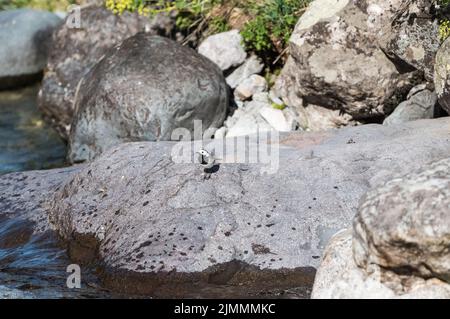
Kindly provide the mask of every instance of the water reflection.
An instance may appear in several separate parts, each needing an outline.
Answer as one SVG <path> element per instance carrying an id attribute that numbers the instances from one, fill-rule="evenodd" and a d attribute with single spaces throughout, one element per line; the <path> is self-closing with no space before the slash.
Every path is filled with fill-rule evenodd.
<path id="1" fill-rule="evenodd" d="M 0 92 L 0 175 L 8 172 L 50 168 L 63 166 L 65 157 L 66 148 L 65 144 L 55 131 L 48 126 L 42 119 L 36 107 L 36 96 L 39 88 L 35 86 L 16 91 L 6 91 Z"/>

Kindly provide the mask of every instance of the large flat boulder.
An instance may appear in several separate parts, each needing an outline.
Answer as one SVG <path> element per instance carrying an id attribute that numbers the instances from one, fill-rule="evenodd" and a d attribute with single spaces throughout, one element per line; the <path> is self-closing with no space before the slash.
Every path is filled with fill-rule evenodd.
<path id="1" fill-rule="evenodd" d="M 49 12 L 27 9 L 16 9 L 18 10 L 0 11 L 0 89 L 9 89 L 29 84 L 38 80 L 42 75 L 42 71 L 46 64 L 53 30 L 61 23 L 61 19 L 56 15 Z"/>
<path id="2" fill-rule="evenodd" d="M 0 218 L 13 218 L 32 222 L 34 231 L 38 233 L 43 233 L 50 229 L 50 225 L 48 221 L 47 215 L 42 205 L 49 196 L 66 183 L 70 176 L 78 170 L 77 168 L 65 168 L 49 170 L 35 171 L 12 173 L 0 176 Z"/>
<path id="3" fill-rule="evenodd" d="M 429 162 L 450 157 L 450 118 L 417 121 L 395 126 L 368 125 L 318 133 L 287 133 L 280 136 L 278 169 L 273 161 L 274 174 L 262 174 L 262 164 L 223 163 L 210 179 L 203 179 L 201 167 L 193 163 L 180 163 L 171 156 L 173 149 L 181 145 L 172 142 L 150 143 L 146 142 L 123 144 L 107 152 L 69 178 L 64 186 L 54 192 L 45 205 L 54 228 L 68 244 L 70 257 L 84 263 L 98 258 L 106 268 L 106 283 L 118 289 L 162 295 L 177 292 L 181 297 L 203 285 L 225 284 L 236 287 L 255 288 L 265 290 L 277 287 L 296 287 L 310 283 L 313 273 L 312 268 L 319 265 L 322 252 L 329 239 L 337 230 L 349 227 L 362 196 L 371 188 L 387 181 L 395 173 L 409 173 Z M 250 143 L 246 147 L 253 151 L 256 144 Z M 267 144 L 276 146 L 276 139 Z"/>

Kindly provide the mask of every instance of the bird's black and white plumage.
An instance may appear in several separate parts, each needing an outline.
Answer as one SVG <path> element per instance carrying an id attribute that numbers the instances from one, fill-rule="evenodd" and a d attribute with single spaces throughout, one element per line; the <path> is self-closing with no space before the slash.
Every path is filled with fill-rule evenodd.
<path id="1" fill-rule="evenodd" d="M 218 159 L 213 155 L 215 154 L 204 149 L 201 149 L 195 153 L 199 154 L 198 155 L 197 160 L 204 169 L 203 179 L 209 179 L 214 171 L 214 167 L 218 165 Z"/>
<path id="2" fill-rule="evenodd" d="M 198 157 L 198 162 L 206 169 L 211 169 L 216 163 L 216 159 L 213 154 L 209 152 L 204 149 L 199 149 L 201 150 L 197 151 Z"/>

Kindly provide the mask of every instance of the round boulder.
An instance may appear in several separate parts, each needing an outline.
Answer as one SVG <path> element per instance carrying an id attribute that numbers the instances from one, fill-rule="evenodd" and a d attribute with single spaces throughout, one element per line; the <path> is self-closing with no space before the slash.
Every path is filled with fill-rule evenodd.
<path id="1" fill-rule="evenodd" d="M 88 5 L 77 11 L 70 12 L 65 21 L 54 33 L 46 70 L 38 98 L 38 105 L 45 117 L 57 130 L 64 139 L 68 139 L 73 113 L 73 106 L 75 91 L 79 81 L 99 60 L 109 49 L 120 43 L 125 39 L 143 30 L 153 34 L 168 34 L 172 22 L 162 17 L 152 19 L 133 13 L 125 12 L 119 16 L 102 6 Z M 79 21 L 79 26 L 74 22 Z"/>
<path id="2" fill-rule="evenodd" d="M 49 43 L 54 28 L 60 23 L 61 19 L 57 16 L 49 12 L 27 9 L 12 10 L 0 12 L 0 89 L 9 89 L 29 84 L 39 79 L 47 61 L 47 55 Z"/>
<path id="3" fill-rule="evenodd" d="M 109 51 L 105 56 L 80 82 L 75 99 L 75 114 L 69 139 L 69 160 L 74 163 L 92 159 L 107 149 L 120 143 L 134 141 L 149 141 L 170 140 L 174 128 L 185 128 L 192 132 L 194 131 L 194 120 L 201 120 L 203 130 L 220 127 L 225 119 L 228 102 L 228 89 L 221 71 L 214 63 L 187 47 L 182 46 L 169 39 L 144 33 L 139 33 Z"/>

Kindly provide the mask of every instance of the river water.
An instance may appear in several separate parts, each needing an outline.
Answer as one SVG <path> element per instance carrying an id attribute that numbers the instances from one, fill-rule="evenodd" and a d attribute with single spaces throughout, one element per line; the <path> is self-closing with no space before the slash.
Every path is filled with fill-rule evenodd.
<path id="1" fill-rule="evenodd" d="M 60 138 L 55 131 L 50 128 L 41 118 L 36 106 L 36 96 L 38 87 L 30 87 L 18 91 L 0 92 L 0 175 L 9 172 L 50 168 L 63 166 L 65 159 L 65 144 Z"/>
<path id="2" fill-rule="evenodd" d="M 54 234 L 33 234 L 33 225 L 25 221 L 5 218 L 0 211 L 0 298 L 106 298 L 114 296 L 102 289 L 92 271 L 83 272 L 82 289 L 69 289 L 66 284 L 67 277 L 71 274 L 66 272 L 67 266 L 71 264 L 63 247 L 59 246 L 57 238 Z M 12 172 L 60 167 L 65 166 L 65 158 L 66 146 L 57 133 L 44 122 L 36 106 L 36 96 L 39 88 L 35 86 L 16 91 L 0 92 L 0 175 Z"/>

